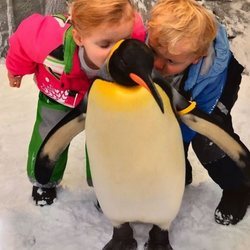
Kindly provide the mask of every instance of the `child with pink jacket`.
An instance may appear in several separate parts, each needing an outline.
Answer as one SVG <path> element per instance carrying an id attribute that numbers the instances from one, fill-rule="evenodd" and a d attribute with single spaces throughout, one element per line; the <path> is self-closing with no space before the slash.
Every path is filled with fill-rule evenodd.
<path id="1" fill-rule="evenodd" d="M 68 146 L 64 151 L 59 158 L 52 173 L 48 178 L 49 182 L 45 184 L 40 184 L 34 174 L 37 154 L 43 142 L 50 131 L 56 128 L 57 124 L 74 108 L 82 103 L 85 95 L 91 84 L 94 78 L 98 76 L 100 69 L 104 64 L 113 45 L 119 40 L 131 37 L 144 41 L 145 39 L 145 32 L 143 23 L 141 18 L 129 0 L 76 0 L 71 3 L 70 10 L 70 16 L 65 15 L 44 16 L 37 14 L 33 14 L 22 22 L 16 31 L 9 39 L 9 48 L 6 59 L 6 66 L 8 70 L 9 83 L 11 87 L 20 87 L 22 77 L 27 74 L 34 74 L 34 79 L 39 89 L 39 95 L 36 119 L 28 152 L 27 171 L 29 178 L 33 185 L 32 196 L 38 206 L 51 205 L 56 197 L 56 186 L 60 183 L 66 166 L 68 154 Z M 38 172 L 43 172 L 41 168 Z"/>

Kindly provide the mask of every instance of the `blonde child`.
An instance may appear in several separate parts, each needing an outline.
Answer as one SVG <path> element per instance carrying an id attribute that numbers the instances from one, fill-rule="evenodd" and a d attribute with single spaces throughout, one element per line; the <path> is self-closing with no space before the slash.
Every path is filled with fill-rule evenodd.
<path id="1" fill-rule="evenodd" d="M 163 74 L 168 81 L 172 84 L 184 95 L 191 100 L 195 100 L 199 108 L 213 116 L 235 139 L 240 140 L 238 135 L 234 131 L 230 112 L 234 104 L 237 99 L 243 68 L 234 57 L 230 49 L 225 29 L 221 25 L 217 23 L 214 16 L 204 7 L 194 0 L 159 0 L 152 9 L 148 24 L 148 43 L 155 52 L 155 69 Z M 182 131 L 186 154 L 186 184 L 192 183 L 192 168 L 187 158 L 188 148 L 191 142 L 196 154 L 201 163 L 207 170 L 210 176 L 223 190 L 221 200 L 215 211 L 215 221 L 220 224 L 226 225 L 238 223 L 244 216 L 250 201 L 250 188 L 243 185 L 243 177 L 240 171 L 231 159 L 223 152 L 206 138 L 192 131 L 182 124 Z"/>
<path id="2" fill-rule="evenodd" d="M 11 87 L 20 88 L 22 77 L 27 74 L 34 74 L 34 78 L 39 90 L 39 96 L 36 121 L 34 127 L 28 154 L 27 171 L 29 178 L 33 185 L 32 195 L 37 205 L 51 205 L 56 197 L 56 187 L 61 181 L 67 163 L 68 147 L 62 154 L 58 160 L 47 184 L 40 184 L 35 177 L 35 164 L 38 151 L 49 132 L 74 108 L 81 104 L 86 93 L 91 84 L 92 80 L 97 76 L 101 67 L 104 63 L 112 47 L 118 40 L 132 37 L 137 39 L 144 40 L 145 36 L 144 26 L 140 17 L 129 0 L 76 0 L 71 3 L 70 10 L 70 15 L 64 15 L 44 16 L 37 14 L 30 16 L 21 23 L 15 33 L 10 37 L 9 42 L 10 47 L 6 59 L 6 66 L 8 70 L 9 83 Z M 37 172 L 43 172 L 42 168 Z"/>

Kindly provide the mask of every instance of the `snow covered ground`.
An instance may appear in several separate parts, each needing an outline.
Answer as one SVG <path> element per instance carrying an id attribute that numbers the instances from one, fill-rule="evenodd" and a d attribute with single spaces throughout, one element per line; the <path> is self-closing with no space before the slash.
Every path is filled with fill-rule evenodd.
<path id="1" fill-rule="evenodd" d="M 31 186 L 26 175 L 26 165 L 27 149 L 35 116 L 38 91 L 32 80 L 32 76 L 26 76 L 20 89 L 9 88 L 8 84 L 4 62 L 0 66 L 0 182 L 0 250 L 82 250 L 100 250 L 111 237 L 112 233 L 112 226 L 102 213 L 97 212 L 93 204 L 95 197 L 93 190 L 87 186 L 85 179 L 84 154 L 84 133 L 77 136 L 71 144 L 69 155 L 69 159 L 64 178 L 58 190 L 58 199 L 52 206 L 44 207 L 36 207 L 31 198 Z M 221 190 L 208 176 L 206 172 L 199 164 L 196 158 L 192 155 L 192 162 L 194 169 L 194 182 L 186 188 L 180 212 L 172 225 L 170 232 L 170 241 L 175 250 L 245 250 L 250 249 L 250 208 L 243 221 L 234 226 L 222 226 L 215 223 L 213 217 L 214 210 L 221 198 Z M 230 29 L 237 27 L 241 32 L 232 42 L 232 49 L 237 57 L 246 67 L 237 103 L 233 110 L 233 117 L 236 131 L 240 134 L 243 141 L 250 149 L 250 132 L 249 128 L 250 116 L 249 102 L 250 90 L 250 44 L 250 26 L 239 20 L 235 24 L 231 18 Z M 139 250 L 143 249 L 143 244 L 147 239 L 147 235 L 150 225 L 133 224 Z M 243 13 L 249 21 L 249 11 Z M 236 11 L 239 5 L 236 3 L 232 6 Z"/>

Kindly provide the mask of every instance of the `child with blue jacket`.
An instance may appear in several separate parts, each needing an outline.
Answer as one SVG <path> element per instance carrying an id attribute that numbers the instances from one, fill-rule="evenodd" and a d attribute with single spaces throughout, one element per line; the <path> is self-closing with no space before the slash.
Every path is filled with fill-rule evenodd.
<path id="1" fill-rule="evenodd" d="M 239 139 L 233 128 L 231 110 L 237 98 L 241 80 L 241 75 L 244 68 L 238 63 L 230 49 L 226 32 L 223 26 L 217 23 L 215 18 L 209 11 L 194 0 L 159 0 L 152 9 L 148 24 L 148 43 L 155 53 L 155 69 L 159 72 L 188 99 L 196 101 L 199 108 L 212 116 L 235 138 Z M 235 164 L 228 156 L 209 140 L 201 135 L 194 132 L 183 124 L 181 124 L 185 149 L 186 159 L 186 184 L 192 183 L 192 168 L 188 158 L 188 149 L 190 144 L 192 144 L 193 149 L 201 163 L 207 169 L 209 176 L 222 188 L 222 196 L 214 214 L 216 222 L 223 225 L 236 224 L 243 219 L 250 201 L 250 188 L 243 184 L 243 176 L 239 169 Z"/>

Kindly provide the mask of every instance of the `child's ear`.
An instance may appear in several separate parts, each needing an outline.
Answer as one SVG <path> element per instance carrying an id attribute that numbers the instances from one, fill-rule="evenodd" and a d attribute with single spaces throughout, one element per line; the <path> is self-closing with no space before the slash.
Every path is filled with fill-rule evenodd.
<path id="1" fill-rule="evenodd" d="M 209 54 L 206 53 L 202 55 L 201 55 L 195 59 L 194 60 L 192 63 L 193 64 L 197 64 L 202 58 L 207 56 Z"/>
<path id="2" fill-rule="evenodd" d="M 83 45 L 82 42 L 82 38 L 78 31 L 76 29 L 72 29 L 72 35 L 75 42 L 78 46 L 82 46 Z"/>
<path id="3" fill-rule="evenodd" d="M 200 60 L 202 57 L 201 55 L 200 57 L 199 57 L 192 62 L 192 64 L 197 64 Z"/>

